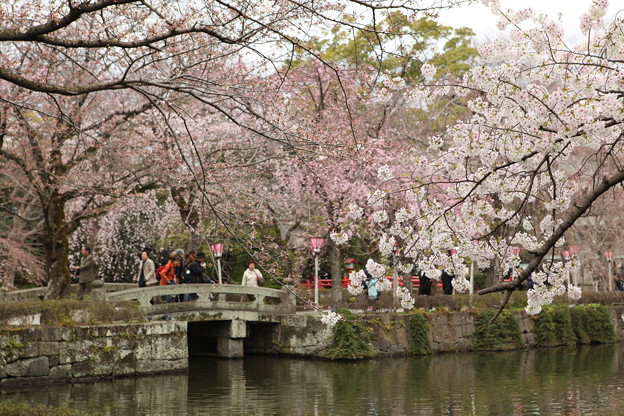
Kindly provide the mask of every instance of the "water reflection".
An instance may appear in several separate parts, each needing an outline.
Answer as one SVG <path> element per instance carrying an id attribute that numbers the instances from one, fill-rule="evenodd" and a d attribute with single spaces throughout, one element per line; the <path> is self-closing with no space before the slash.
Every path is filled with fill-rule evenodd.
<path id="1" fill-rule="evenodd" d="M 366 362 L 328 362 L 253 356 L 240 360 L 222 360 L 210 358 L 191 359 L 192 370 L 187 374 L 117 380 L 86 384 L 51 386 L 43 388 L 2 391 L 3 399 L 22 401 L 31 400 L 54 405 L 67 403 L 71 400 L 78 408 L 99 410 L 107 415 L 211 415 L 215 414 L 245 415 L 544 415 L 619 415 L 624 405 L 622 345 L 481 354 L 453 354 L 402 359 L 375 360 Z"/>

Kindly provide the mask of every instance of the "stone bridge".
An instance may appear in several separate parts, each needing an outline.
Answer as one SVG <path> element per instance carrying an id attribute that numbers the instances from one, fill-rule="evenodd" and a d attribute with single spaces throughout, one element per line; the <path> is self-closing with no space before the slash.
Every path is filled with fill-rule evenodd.
<path id="1" fill-rule="evenodd" d="M 184 284 L 141 288 L 134 288 L 118 291 L 93 291 L 93 298 L 111 301 L 136 301 L 149 319 L 170 319 L 188 322 L 188 333 L 189 354 L 199 355 L 204 354 L 231 358 L 242 357 L 245 350 L 262 349 L 265 344 L 273 339 L 273 333 L 278 330 L 283 316 L 296 314 L 295 298 L 288 291 L 265 288 L 233 285 L 203 284 Z"/>
<path id="2" fill-rule="evenodd" d="M 287 290 L 280 290 L 258 287 L 210 284 L 191 284 L 160 286 L 139 288 L 134 284 L 105 283 L 101 288 L 94 289 L 91 293 L 91 299 L 115 302 L 129 301 L 137 303 L 149 320 L 175 320 L 188 322 L 188 335 L 189 353 L 197 355 L 213 355 L 231 358 L 242 357 L 244 351 L 263 351 L 268 349 L 284 317 L 293 316 L 296 312 L 295 297 Z M 15 300 L 42 299 L 46 288 L 39 288 L 5 293 L 0 300 Z M 77 287 L 73 287 L 74 294 Z"/>

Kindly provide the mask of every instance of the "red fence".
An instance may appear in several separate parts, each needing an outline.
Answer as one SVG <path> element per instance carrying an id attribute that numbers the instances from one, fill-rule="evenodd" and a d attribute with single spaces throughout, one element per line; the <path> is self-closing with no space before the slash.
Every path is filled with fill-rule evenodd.
<path id="1" fill-rule="evenodd" d="M 332 279 L 319 279 L 319 288 L 332 288 Z M 300 286 L 308 288 L 314 288 L 314 281 L 301 281 Z M 411 280 L 413 287 L 419 287 L 420 283 L 420 280 L 418 276 L 412 276 Z M 350 283 L 350 279 L 342 278 L 342 284 L 343 288 L 347 288 Z M 387 276 L 385 278 L 392 282 L 394 277 Z M 403 279 L 399 279 L 399 286 L 403 286 Z M 438 280 L 437 285 L 438 287 L 442 287 L 442 282 Z"/>
<path id="2" fill-rule="evenodd" d="M 319 279 L 319 288 L 332 288 L 332 279 Z M 301 281 L 300 286 L 308 288 L 314 288 L 314 281 Z M 420 280 L 418 276 L 412 276 L 411 279 L 413 287 L 419 287 L 420 283 Z M 342 278 L 342 284 L 343 288 L 347 288 L 350 283 L 350 279 Z M 433 280 L 436 282 L 436 286 L 442 288 L 442 282 Z M 387 276 L 384 278 L 393 282 L 393 277 Z M 399 285 L 404 287 L 402 277 L 399 281 Z M 511 278 L 507 278 L 503 281 L 511 281 Z"/>

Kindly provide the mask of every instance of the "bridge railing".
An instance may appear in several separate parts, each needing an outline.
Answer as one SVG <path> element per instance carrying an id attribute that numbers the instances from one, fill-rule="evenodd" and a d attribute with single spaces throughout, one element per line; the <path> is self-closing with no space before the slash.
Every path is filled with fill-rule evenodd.
<path id="1" fill-rule="evenodd" d="M 236 310 L 275 314 L 290 314 L 296 312 L 295 297 L 287 291 L 267 288 L 232 285 L 204 284 L 183 284 L 179 285 L 158 286 L 139 288 L 135 288 L 113 292 L 97 291 L 91 292 L 94 298 L 111 301 L 133 301 L 138 303 L 145 313 L 152 314 L 181 311 L 214 310 Z"/>
<path id="2" fill-rule="evenodd" d="M 0 291 L 0 301 L 20 301 L 43 300 L 48 290 L 47 286 L 35 288 L 9 291 L 5 292 Z M 106 282 L 97 290 L 108 291 L 118 291 L 136 287 L 136 283 L 120 283 L 114 282 L 110 283 Z M 71 290 L 72 294 L 76 295 L 78 284 L 71 284 Z"/>

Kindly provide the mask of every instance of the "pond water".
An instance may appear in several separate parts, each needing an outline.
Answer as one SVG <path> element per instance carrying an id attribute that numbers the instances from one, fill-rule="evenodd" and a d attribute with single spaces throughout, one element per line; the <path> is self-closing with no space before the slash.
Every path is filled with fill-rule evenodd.
<path id="1" fill-rule="evenodd" d="M 190 360 L 190 372 L 182 374 L 122 379 L 80 384 L 43 386 L 0 391 L 0 400 L 34 401 L 52 405 L 70 404 L 76 408 L 98 411 L 106 415 L 149 415 L 153 416 L 218 415 L 542 415 L 624 415 L 624 344 L 509 352 L 448 354 L 418 357 L 385 359 L 356 362 L 333 362 L 259 356 L 248 356 L 241 360 L 194 357 Z"/>

